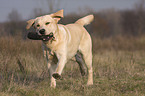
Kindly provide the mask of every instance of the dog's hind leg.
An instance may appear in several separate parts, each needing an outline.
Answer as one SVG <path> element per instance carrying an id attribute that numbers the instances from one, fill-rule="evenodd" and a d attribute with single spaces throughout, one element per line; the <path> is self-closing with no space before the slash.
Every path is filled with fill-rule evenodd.
<path id="1" fill-rule="evenodd" d="M 79 65 L 80 71 L 82 76 L 86 75 L 87 71 L 83 57 L 81 53 L 79 52 L 77 52 L 76 56 L 75 54 L 76 61 Z"/>
<path id="2" fill-rule="evenodd" d="M 90 52 L 86 53 L 88 52 L 82 52 L 84 60 L 85 60 L 86 65 L 88 69 L 88 80 L 87 85 L 93 85 L 93 74 L 92 61 L 92 53 Z"/>
<path id="3" fill-rule="evenodd" d="M 87 85 L 93 85 L 93 74 L 92 61 L 92 45 L 91 38 L 85 37 L 86 38 L 82 40 L 79 47 L 79 51 L 82 53 L 84 61 L 85 61 L 87 69 L 88 69 L 88 80 Z"/>

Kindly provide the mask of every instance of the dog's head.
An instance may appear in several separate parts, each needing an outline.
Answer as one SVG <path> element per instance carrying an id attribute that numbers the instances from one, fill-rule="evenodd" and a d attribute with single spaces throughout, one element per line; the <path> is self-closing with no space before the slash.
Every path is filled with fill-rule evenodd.
<path id="1" fill-rule="evenodd" d="M 57 12 L 52 14 L 39 17 L 35 18 L 36 19 L 32 19 L 28 21 L 27 20 L 27 24 L 26 29 L 28 29 L 32 26 L 36 31 L 39 35 L 48 35 L 53 33 L 54 34 L 57 30 L 57 24 L 59 20 L 63 17 L 63 10 L 61 10 Z"/>

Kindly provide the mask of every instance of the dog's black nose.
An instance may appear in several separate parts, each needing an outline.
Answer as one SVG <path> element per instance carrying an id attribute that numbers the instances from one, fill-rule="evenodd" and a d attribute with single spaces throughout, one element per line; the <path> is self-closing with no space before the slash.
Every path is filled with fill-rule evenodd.
<path id="1" fill-rule="evenodd" d="M 45 34 L 45 29 L 42 29 L 38 32 L 43 35 Z"/>

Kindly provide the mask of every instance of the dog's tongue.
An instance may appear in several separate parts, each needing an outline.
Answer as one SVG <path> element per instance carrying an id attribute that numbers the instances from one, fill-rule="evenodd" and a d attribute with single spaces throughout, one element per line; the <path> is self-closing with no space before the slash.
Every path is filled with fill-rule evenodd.
<path id="1" fill-rule="evenodd" d="M 44 41 L 49 40 L 50 37 L 46 37 L 48 38 L 43 38 Z"/>

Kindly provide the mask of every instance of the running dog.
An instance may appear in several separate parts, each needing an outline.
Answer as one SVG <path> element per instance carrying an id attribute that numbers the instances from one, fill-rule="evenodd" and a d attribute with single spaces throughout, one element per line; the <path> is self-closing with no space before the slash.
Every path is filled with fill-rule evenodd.
<path id="1" fill-rule="evenodd" d="M 93 15 L 89 15 L 78 20 L 74 23 L 65 25 L 59 24 L 58 25 L 58 21 L 62 18 L 63 18 L 63 10 L 61 10 L 57 12 L 49 15 L 41 16 L 31 20 L 27 21 L 27 24 L 26 29 L 29 29 L 32 25 L 36 31 L 39 37 L 40 35 L 42 39 L 42 44 L 44 56 L 46 57 L 48 67 L 51 79 L 51 83 L 50 86 L 55 88 L 56 86 L 56 79 L 60 79 L 61 78 L 61 74 L 65 65 L 69 59 L 70 61 L 74 56 L 80 67 L 81 74 L 84 75 L 85 73 L 84 67 L 87 67 L 88 71 L 88 80 L 87 85 L 93 85 L 93 77 L 92 58 L 92 41 L 90 36 L 86 29 L 82 26 L 87 25 L 93 21 L 94 17 Z M 85 62 L 85 66 L 84 64 Z"/>

